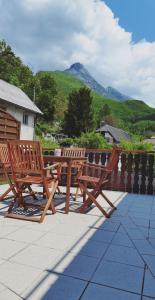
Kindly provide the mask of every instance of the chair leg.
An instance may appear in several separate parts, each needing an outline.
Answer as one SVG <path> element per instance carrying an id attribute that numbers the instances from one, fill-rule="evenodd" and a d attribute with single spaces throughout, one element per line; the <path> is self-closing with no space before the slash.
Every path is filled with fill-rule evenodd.
<path id="1" fill-rule="evenodd" d="M 102 197 L 103 197 L 107 202 L 111 207 L 117 209 L 114 205 L 102 191 L 101 192 Z"/>
<path id="2" fill-rule="evenodd" d="M 102 191 L 95 189 L 91 192 L 89 192 L 85 186 L 86 185 L 79 183 L 81 184 L 79 184 L 88 197 L 85 201 L 76 211 L 76 212 L 80 213 L 84 213 L 87 208 L 93 203 L 95 204 L 102 213 L 104 215 L 108 218 L 109 218 L 112 213 L 116 208 L 110 200 L 106 197 Z M 109 204 L 112 208 L 110 212 L 108 214 L 105 210 L 96 200 L 99 195 L 103 195 L 102 196 Z"/>
<path id="3" fill-rule="evenodd" d="M 0 201 L 3 201 L 6 196 L 12 191 L 13 191 L 14 185 L 10 186 L 0 197 Z"/>
<path id="4" fill-rule="evenodd" d="M 46 204 L 43 212 L 40 218 L 39 223 L 42 223 L 48 210 L 51 205 L 53 214 L 56 212 L 55 209 L 53 202 L 53 197 L 55 193 L 58 186 L 58 182 L 56 182 L 58 181 L 54 182 L 52 190 L 49 196 L 48 200 Z"/>

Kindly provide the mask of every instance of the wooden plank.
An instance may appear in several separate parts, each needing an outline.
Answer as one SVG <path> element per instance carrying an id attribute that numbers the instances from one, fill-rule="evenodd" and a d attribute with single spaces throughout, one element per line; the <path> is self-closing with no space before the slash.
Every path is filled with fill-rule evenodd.
<path id="1" fill-rule="evenodd" d="M 14 127 L 18 127 L 18 122 L 17 122 L 13 120 L 7 120 L 6 118 L 4 119 L 0 118 L 0 124 L 2 125 L 6 125 Z"/>

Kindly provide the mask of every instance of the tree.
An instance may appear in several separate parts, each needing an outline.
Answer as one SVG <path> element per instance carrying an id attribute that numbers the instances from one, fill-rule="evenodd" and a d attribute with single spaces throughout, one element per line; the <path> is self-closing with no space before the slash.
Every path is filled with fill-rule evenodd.
<path id="1" fill-rule="evenodd" d="M 35 81 L 36 93 L 36 97 L 35 102 L 37 106 L 38 106 L 43 113 L 43 119 L 44 119 L 48 122 L 52 123 L 54 119 L 56 103 L 55 98 L 56 94 L 57 96 L 57 91 L 56 84 L 54 80 L 51 76 L 50 74 L 46 73 L 39 72 L 36 76 Z"/>
<path id="2" fill-rule="evenodd" d="M 1 41 L 0 42 L 0 78 L 10 83 L 15 85 L 20 88 L 25 92 L 31 97 L 32 93 L 32 89 L 31 87 L 33 80 L 33 74 L 29 67 L 23 64 L 19 57 L 15 56 L 15 55 L 10 46 L 6 44 L 7 43 L 3 40 Z"/>
<path id="3" fill-rule="evenodd" d="M 92 100 L 91 91 L 87 88 L 83 87 L 78 91 L 74 91 L 69 94 L 68 109 L 65 115 L 64 122 L 64 131 L 67 135 L 71 137 L 76 136 L 80 136 L 81 133 L 90 131 L 93 127 L 93 121 L 92 104 Z"/>
<path id="4" fill-rule="evenodd" d="M 98 114 L 98 126 L 100 126 L 101 121 L 105 121 L 105 117 L 109 116 L 111 113 L 111 112 L 110 108 L 108 104 L 104 104 L 101 108 Z"/>

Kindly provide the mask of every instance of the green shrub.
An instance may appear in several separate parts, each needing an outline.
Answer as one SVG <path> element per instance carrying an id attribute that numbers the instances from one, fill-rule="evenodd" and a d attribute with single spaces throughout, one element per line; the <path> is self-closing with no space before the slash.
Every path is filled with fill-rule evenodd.
<path id="1" fill-rule="evenodd" d="M 153 145 L 151 143 L 147 143 L 142 141 L 136 141 L 132 140 L 130 141 L 122 140 L 120 144 L 121 147 L 125 150 L 140 150 L 149 151 L 153 151 Z"/>
<path id="2" fill-rule="evenodd" d="M 41 142 L 41 146 L 44 148 L 59 148 L 60 147 L 59 143 L 54 141 L 45 139 L 40 137 L 35 138 Z"/>
<path id="3" fill-rule="evenodd" d="M 109 144 L 107 142 L 101 134 L 93 132 L 90 132 L 86 133 L 82 133 L 80 137 L 74 139 L 75 144 L 79 147 L 83 147 L 91 149 L 110 149 L 112 146 Z"/>

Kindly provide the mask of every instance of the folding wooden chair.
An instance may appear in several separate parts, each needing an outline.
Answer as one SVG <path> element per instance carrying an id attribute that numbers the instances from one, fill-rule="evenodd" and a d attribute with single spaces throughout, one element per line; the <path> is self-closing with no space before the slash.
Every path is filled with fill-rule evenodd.
<path id="1" fill-rule="evenodd" d="M 48 167 L 44 167 L 43 158 L 40 143 L 36 141 L 8 141 L 9 156 L 12 168 L 13 178 L 17 193 L 17 195 L 15 203 L 10 205 L 9 209 L 6 216 L 9 217 L 25 220 L 35 221 L 41 223 L 43 221 L 49 208 L 53 214 L 56 212 L 54 207 L 53 198 L 56 190 L 58 186 L 58 181 L 60 166 L 58 163 Z M 43 186 L 43 200 L 47 199 L 47 201 L 40 201 L 31 187 L 32 184 L 39 185 Z M 33 198 L 33 203 L 27 202 L 28 195 Z M 47 171 L 56 170 L 56 173 L 48 174 L 47 176 Z M 26 188 L 28 188 L 27 194 L 24 198 L 23 194 Z M 38 218 L 38 211 L 40 208 L 40 214 Z M 35 208 L 37 211 L 37 217 L 35 214 Z"/>
<path id="2" fill-rule="evenodd" d="M 15 198 L 17 194 L 16 192 L 15 185 L 12 180 L 12 173 L 10 161 L 9 157 L 9 153 L 7 143 L 3 142 L 1 142 L 0 145 L 0 162 L 2 169 L 3 173 L 4 171 L 5 178 L 7 181 L 9 185 L 9 187 L 0 197 L 0 201 L 3 201 L 10 192 L 12 191 L 12 192 Z"/>
<path id="3" fill-rule="evenodd" d="M 83 191 L 83 203 L 76 211 L 76 212 L 83 213 L 94 203 L 103 214 L 107 217 L 109 217 L 116 208 L 112 202 L 107 197 L 104 193 L 103 190 L 105 186 L 105 185 L 109 180 L 111 175 L 115 168 L 118 163 L 119 157 L 122 150 L 120 148 L 114 147 L 111 154 L 110 158 L 106 166 L 105 167 L 94 164 L 88 163 L 83 165 L 83 169 L 80 176 L 80 174 L 79 173 L 78 181 L 80 189 Z M 97 199 L 100 194 L 109 205 L 110 205 L 111 209 L 109 213 L 107 213 L 97 200 Z"/>
<path id="4" fill-rule="evenodd" d="M 85 157 L 86 149 L 86 148 L 71 147 L 69 148 L 63 148 L 62 151 L 62 156 L 73 157 Z M 81 162 L 75 162 L 72 166 L 72 175 L 75 177 L 74 184 L 78 187 L 76 188 L 75 197 L 74 199 L 75 201 L 78 195 L 78 192 L 80 187 L 78 186 L 77 177 L 78 174 L 81 168 L 82 167 Z M 64 165 L 63 163 L 62 167 L 66 167 L 65 163 Z M 62 172 L 62 174 L 66 174 L 66 172 Z"/>

